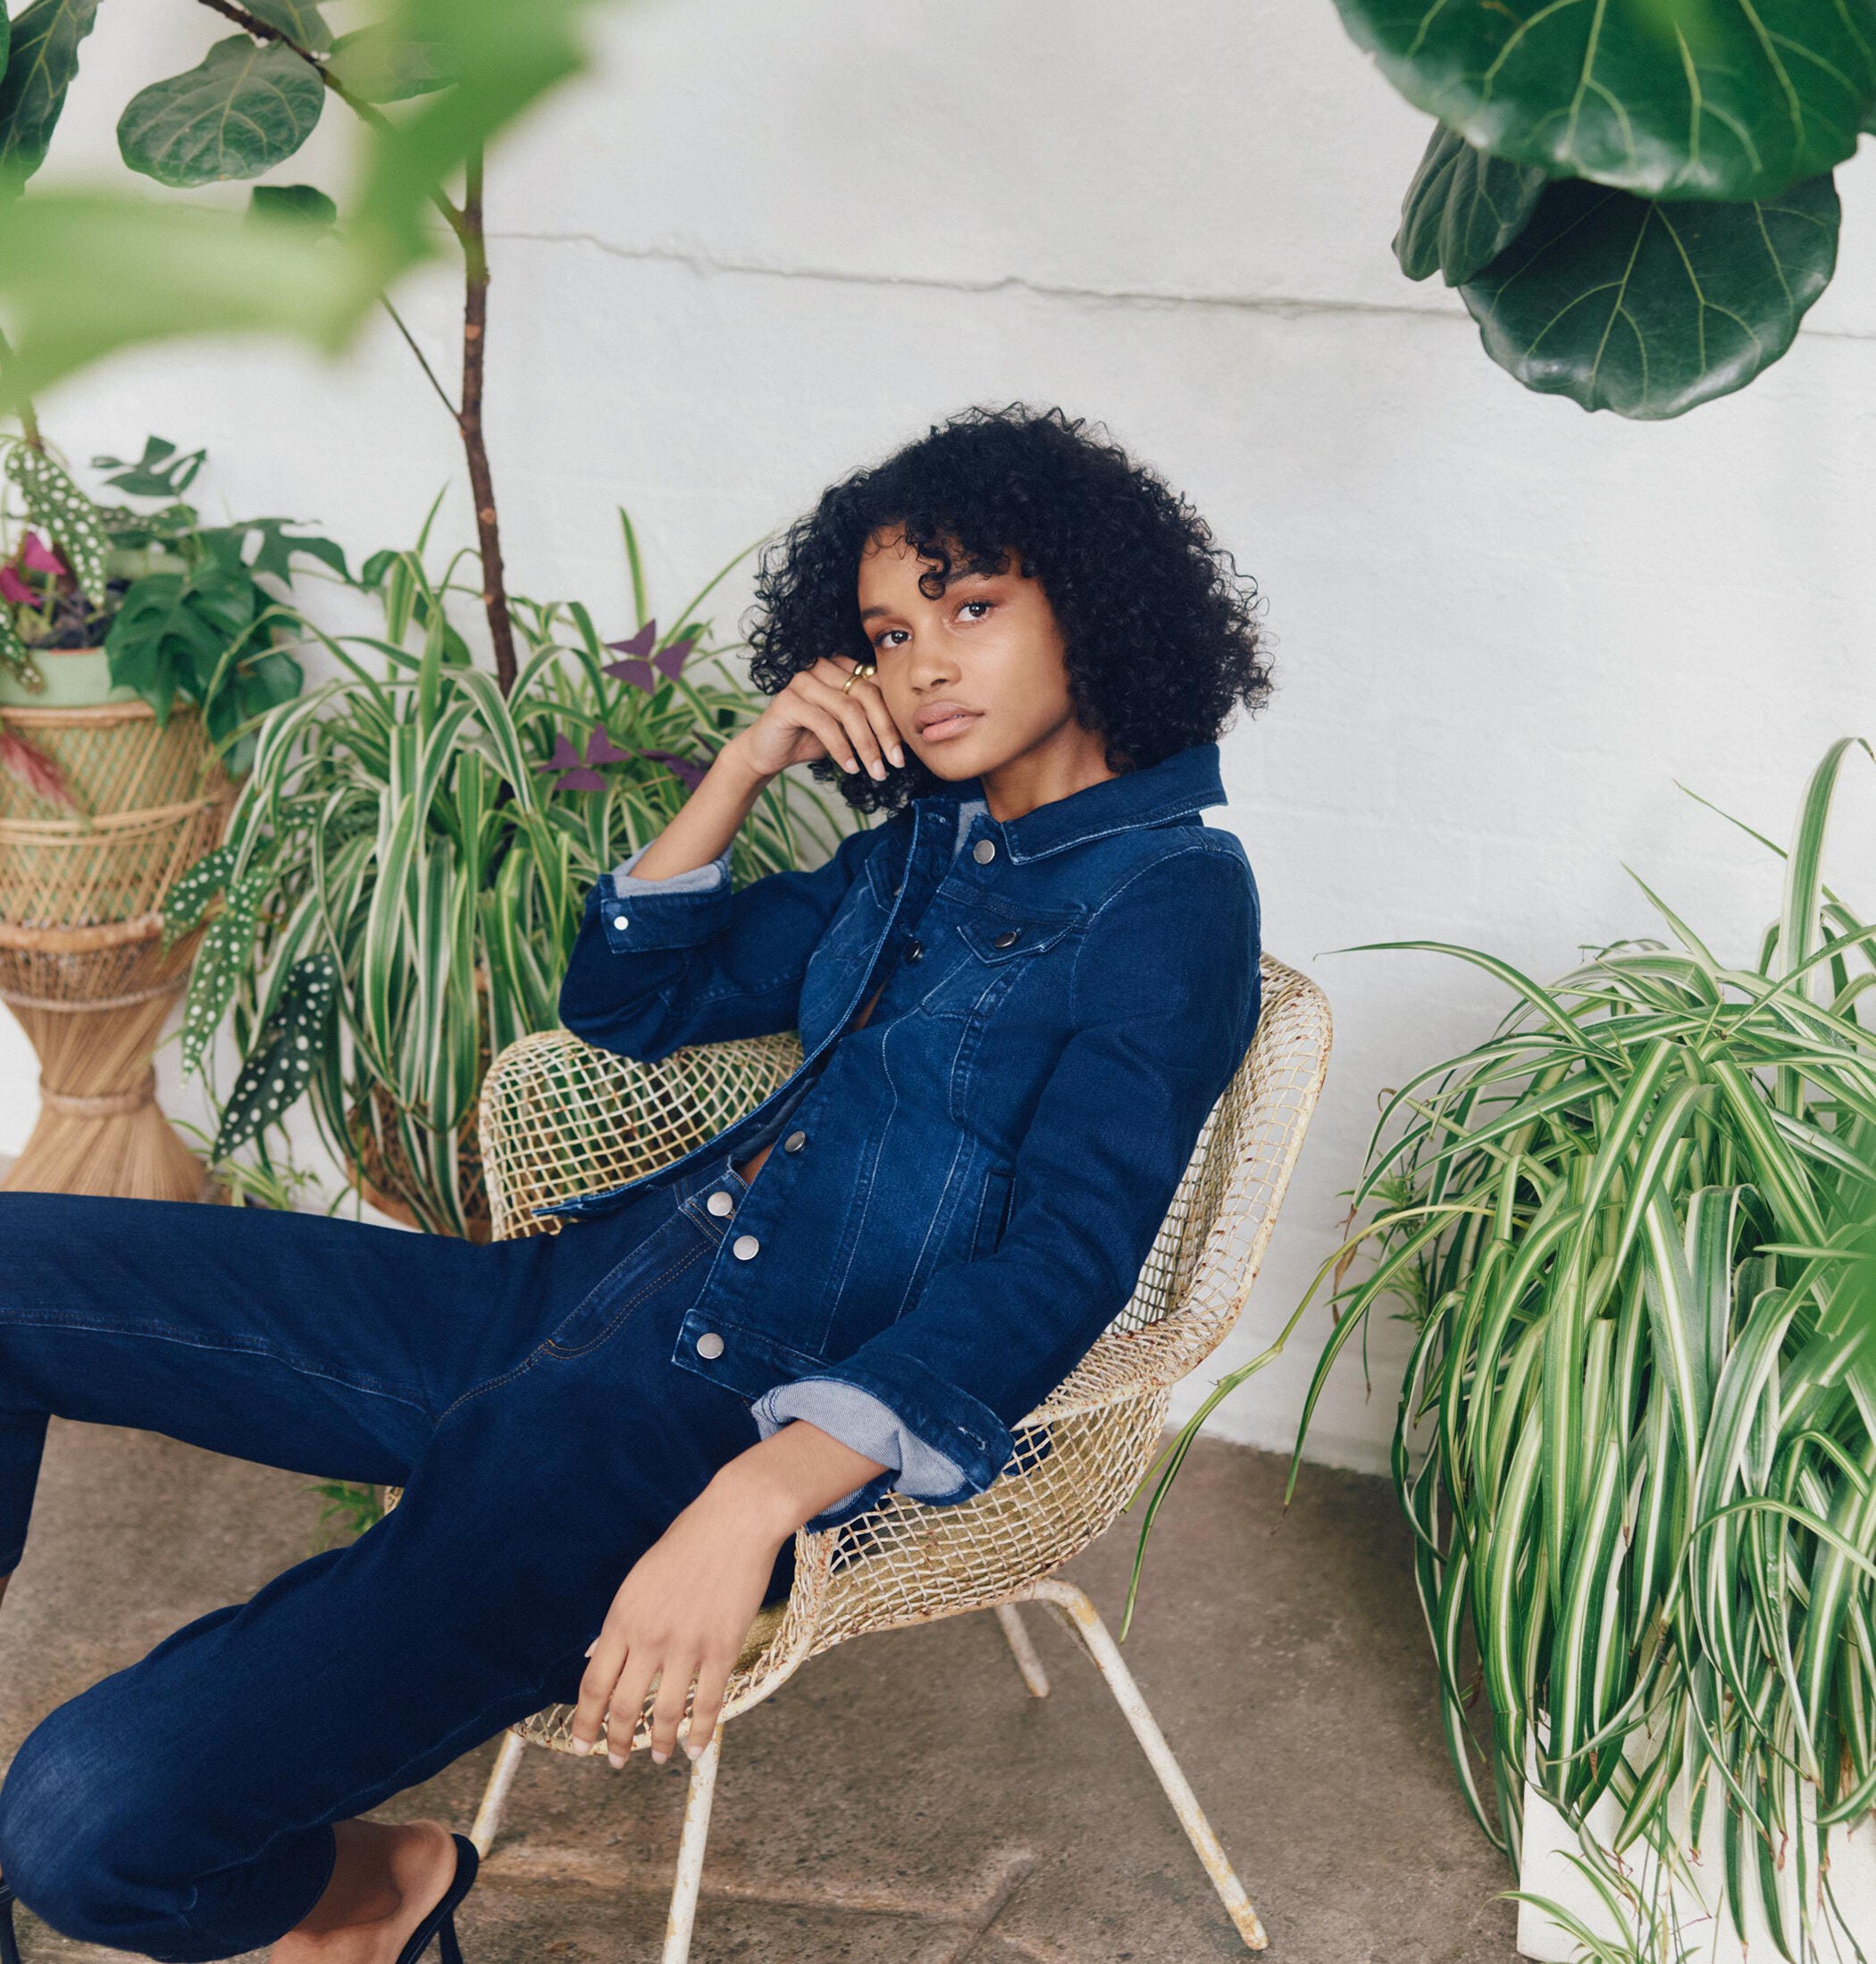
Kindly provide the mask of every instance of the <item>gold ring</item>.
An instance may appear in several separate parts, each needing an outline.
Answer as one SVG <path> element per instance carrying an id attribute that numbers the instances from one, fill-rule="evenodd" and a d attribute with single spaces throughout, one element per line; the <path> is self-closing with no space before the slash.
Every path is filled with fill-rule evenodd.
<path id="1" fill-rule="evenodd" d="M 864 679 L 871 679 L 876 673 L 876 665 L 869 663 L 858 663 L 842 686 L 842 693 L 849 693 L 856 683 Z"/>

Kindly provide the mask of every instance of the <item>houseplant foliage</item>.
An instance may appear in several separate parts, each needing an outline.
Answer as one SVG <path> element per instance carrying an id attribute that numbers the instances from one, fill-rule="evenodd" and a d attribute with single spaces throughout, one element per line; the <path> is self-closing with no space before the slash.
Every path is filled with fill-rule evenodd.
<path id="1" fill-rule="evenodd" d="M 364 146 L 346 211 L 312 185 L 257 186 L 247 214 L 99 189 L 17 196 L 46 154 L 96 12 L 97 0 L 35 0 L 0 36 L 0 297 L 17 332 L 17 350 L 0 339 L 0 408 L 17 411 L 32 436 L 31 392 L 117 347 L 179 334 L 252 328 L 297 334 L 330 351 L 344 347 L 395 278 L 450 239 L 463 259 L 465 290 L 461 388 L 452 401 L 405 330 L 458 428 L 468 469 L 482 566 L 482 595 L 500 687 L 513 685 L 516 654 L 506 597 L 498 518 L 481 416 L 490 272 L 482 221 L 483 150 L 488 139 L 584 63 L 575 28 L 590 0 L 387 0 L 344 8 L 359 24 L 335 35 L 317 0 L 172 0 L 180 15 L 196 8 L 234 28 L 185 71 L 151 80 L 125 105 L 116 127 L 121 156 L 130 170 L 174 190 L 256 178 L 292 159 L 319 122 L 329 96 L 346 105 Z"/>
<path id="2" fill-rule="evenodd" d="M 176 885 L 165 909 L 172 933 L 189 927 L 219 896 L 193 975 L 182 1035 L 185 1069 L 202 1068 L 225 1016 L 243 1062 L 220 1111 L 218 1162 L 264 1137 L 303 1094 L 333 1157 L 432 1231 L 485 1238 L 489 1223 L 474 1145 L 475 1102 L 487 1062 L 521 1034 L 557 1028 L 557 990 L 592 880 L 664 827 L 716 749 L 755 712 L 694 601 L 664 630 L 649 617 L 628 525 L 640 624 L 636 634 L 606 643 L 580 604 L 515 602 L 515 626 L 525 657 L 506 696 L 450 624 L 449 610 L 481 590 L 426 570 L 422 550 L 374 556 L 360 577 L 383 601 L 385 633 L 329 642 L 345 672 L 269 718 L 222 847 Z M 780 782 L 766 792 L 733 852 L 738 879 L 794 864 L 834 843 L 838 827 L 811 787 Z"/>
<path id="3" fill-rule="evenodd" d="M 1528 387 L 1638 419 L 1670 417 L 1743 386 L 1783 354 L 1835 268 L 1839 209 L 1830 176 L 1876 117 L 1876 0 L 1605 0 L 1596 6 L 1537 0 L 1428 7 L 1417 0 L 1336 0 L 1345 26 L 1405 97 L 1440 119 L 1405 201 L 1394 252 L 1410 279 L 1440 273 L 1478 320 L 1487 353 Z"/>
<path id="4" fill-rule="evenodd" d="M 1395 1301 L 1418 1331 L 1400 1402 L 1392 1461 L 1436 1658 L 1451 1756 L 1481 1827 L 1516 1860 L 1527 1775 L 1576 1828 L 1605 1790 L 1622 1810 L 1612 1850 L 1583 1844 L 1612 1889 L 1630 1889 L 1637 1853 L 1685 1881 L 1695 1873 L 1680 1826 L 1688 1795 L 1723 1793 L 1723 1846 L 1704 1851 L 1739 1930 L 1755 1900 L 1787 1958 L 1819 1956 L 1832 1923 L 1822 1831 L 1860 1819 L 1876 1802 L 1876 1361 L 1865 1253 L 1876 1182 L 1876 1037 L 1859 1014 L 1876 978 L 1876 932 L 1821 879 L 1825 821 L 1848 745 L 1836 745 L 1812 778 L 1788 854 L 1782 911 L 1751 967 L 1729 965 L 1658 900 L 1670 938 L 1612 945 L 1547 988 L 1487 954 L 1445 947 L 1507 985 L 1518 1003 L 1491 1039 L 1419 1077 L 1388 1099 L 1355 1201 L 1360 1223 L 1304 1301 L 1333 1278 L 1338 1315 L 1303 1408 L 1304 1433 L 1330 1368 L 1378 1307 Z M 1204 1416 L 1286 1340 L 1302 1308 L 1263 1355 L 1220 1381 L 1175 1444 L 1146 1525 Z"/>
<path id="5" fill-rule="evenodd" d="M 205 451 L 180 452 L 168 440 L 150 436 L 138 461 L 100 456 L 92 462 L 123 502 L 101 503 L 84 492 L 42 442 L 0 435 L 0 662 L 29 693 L 44 686 L 35 649 L 103 646 L 112 684 L 135 689 L 163 727 L 179 699 L 196 704 L 225 767 L 238 775 L 252 757 L 254 719 L 299 692 L 303 675 L 291 650 L 307 633 L 289 592 L 297 558 L 310 558 L 344 579 L 347 565 L 339 546 L 274 516 L 207 525 L 183 496 L 205 462 Z"/>

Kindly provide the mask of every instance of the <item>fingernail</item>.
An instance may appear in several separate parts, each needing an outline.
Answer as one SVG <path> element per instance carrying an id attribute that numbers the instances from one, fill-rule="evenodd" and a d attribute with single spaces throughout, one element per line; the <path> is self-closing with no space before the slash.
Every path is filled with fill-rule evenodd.
<path id="1" fill-rule="evenodd" d="M 585 1648 L 583 1655 L 590 1658 L 597 1646 L 598 1640 L 597 1638 Z"/>
<path id="2" fill-rule="evenodd" d="M 875 760 L 868 765 L 870 775 L 876 780 L 884 780 L 887 774 L 886 768 L 884 763 Z"/>
<path id="3" fill-rule="evenodd" d="M 593 1743 L 574 1736 L 569 1742 L 571 1751 L 577 1756 L 587 1756 L 594 1750 Z"/>
<path id="4" fill-rule="evenodd" d="M 615 1751 L 609 1751 L 607 1756 L 609 1763 L 614 1769 L 622 1769 L 626 1761 L 624 1756 Z"/>
<path id="5" fill-rule="evenodd" d="M 651 1752 L 651 1758 L 654 1763 L 661 1765 L 666 1762 L 669 1757 L 668 1752 L 654 1748 Z"/>
<path id="6" fill-rule="evenodd" d="M 700 1758 L 703 1749 L 698 1744 L 687 1742 L 685 1749 L 689 1757 L 693 1762 Z"/>
<path id="7" fill-rule="evenodd" d="M 858 766 L 857 759 L 850 757 L 844 760 L 843 768 L 850 772 L 858 769 Z"/>
<path id="8" fill-rule="evenodd" d="M 903 768 L 905 760 L 902 747 L 895 743 L 892 748 L 890 752 L 894 768 Z"/>

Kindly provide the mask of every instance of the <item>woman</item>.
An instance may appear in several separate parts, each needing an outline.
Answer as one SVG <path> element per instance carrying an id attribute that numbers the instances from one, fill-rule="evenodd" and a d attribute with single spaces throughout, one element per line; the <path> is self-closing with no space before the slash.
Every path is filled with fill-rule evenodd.
<path id="1" fill-rule="evenodd" d="M 1245 1052 L 1258 1016 L 1258 907 L 1244 850 L 1200 815 L 1221 799 L 1214 738 L 1266 689 L 1249 591 L 1188 506 L 1078 423 L 1019 409 L 970 413 L 832 489 L 763 561 L 752 673 L 772 698 L 654 842 L 593 885 L 559 1000 L 565 1023 L 590 1042 L 645 1060 L 699 1042 L 799 1028 L 804 1064 L 755 1112 L 651 1177 L 556 1206 L 564 1231 L 483 1247 L 312 1216 L 56 1196 L 0 1194 L 0 1576 L 19 1560 L 47 1414 L 154 1429 L 229 1454 L 328 1477 L 404 1485 L 403 1504 L 352 1546 L 306 1561 L 53 1712 L 26 1741 L 0 1791 L 0 1872 L 23 1901 L 70 1935 L 167 1960 L 219 1959 L 272 1943 L 275 1964 L 395 1964 L 452 1929 L 474 1851 L 434 1822 L 386 1825 L 356 1818 L 545 1703 L 576 1700 L 575 1746 L 590 1751 L 605 1721 L 616 1766 L 653 1682 L 652 1758 L 669 1758 L 694 1683 L 687 1749 L 701 1750 L 754 1612 L 786 1591 L 792 1533 L 850 1518 L 893 1488 L 943 1506 L 982 1491 L 1009 1459 L 1012 1425 L 1064 1377 L 1126 1300 L 1206 1114 Z M 765 785 L 803 762 L 890 820 L 852 835 L 823 868 L 728 888 L 728 847 Z"/>

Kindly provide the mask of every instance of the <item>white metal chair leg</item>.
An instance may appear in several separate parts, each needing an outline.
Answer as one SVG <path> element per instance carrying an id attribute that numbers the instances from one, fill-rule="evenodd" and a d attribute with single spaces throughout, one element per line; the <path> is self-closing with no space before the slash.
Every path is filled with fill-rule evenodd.
<path id="1" fill-rule="evenodd" d="M 1044 1666 L 1016 1606 L 1008 1602 L 995 1605 L 995 1615 L 1010 1648 L 1026 1685 L 1032 1696 L 1040 1699 L 1049 1697 L 1051 1686 Z"/>
<path id="2" fill-rule="evenodd" d="M 1054 1576 L 1031 1584 L 1024 1595 L 1058 1606 L 1072 1619 L 1076 1631 L 1116 1699 L 1161 1784 L 1232 1920 L 1249 1949 L 1263 1950 L 1269 1940 L 1252 1905 L 1111 1637 L 1090 1599 L 1079 1588 Z"/>
<path id="3" fill-rule="evenodd" d="M 525 1741 L 512 1730 L 506 1732 L 474 1820 L 470 1837 L 481 1857 L 487 1857 L 499 1829 L 509 1792 L 525 1750 Z"/>
<path id="4" fill-rule="evenodd" d="M 661 1964 L 688 1964 L 723 1736 L 723 1724 L 719 1722 L 708 1744 L 694 1764 L 691 1777 L 678 1855 L 676 1877 Z"/>

